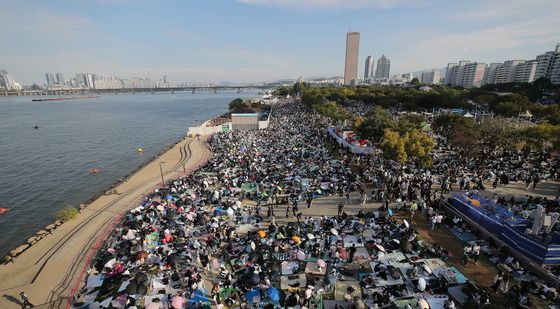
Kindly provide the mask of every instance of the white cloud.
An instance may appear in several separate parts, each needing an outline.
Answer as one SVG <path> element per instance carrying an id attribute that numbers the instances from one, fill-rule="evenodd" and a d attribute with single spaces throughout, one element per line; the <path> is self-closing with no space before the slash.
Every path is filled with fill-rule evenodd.
<path id="1" fill-rule="evenodd" d="M 303 8 L 315 8 L 334 9 L 339 8 L 356 9 L 366 7 L 389 8 L 406 1 L 402 0 L 238 0 L 239 2 L 256 5 L 276 7 Z"/>
<path id="2" fill-rule="evenodd" d="M 52 40 L 73 40 L 91 33 L 91 29 L 95 26 L 92 20 L 81 15 L 56 12 L 40 5 L 28 2 L 22 2 L 16 6 L 10 6 L 9 4 L 0 2 L 0 18 L 2 21 L 2 28 L 0 35 L 5 34 L 18 34 L 30 38 L 36 38 Z"/>
<path id="3" fill-rule="evenodd" d="M 523 51 L 530 50 L 532 46 L 550 44 L 550 50 L 560 38 L 560 20 L 551 15 L 522 22 L 515 22 L 468 32 L 458 32 L 440 35 L 436 35 L 413 42 L 407 51 L 399 57 L 399 61 L 394 62 L 400 69 L 413 71 L 433 67 L 443 67 L 449 62 L 455 62 L 459 60 L 469 60 L 483 62 L 503 61 L 520 57 L 527 59 L 533 59 L 537 54 L 526 55 Z M 488 55 L 493 55 L 498 57 L 489 59 Z"/>
<path id="4" fill-rule="evenodd" d="M 486 1 L 477 7 L 450 15 L 449 19 L 453 21 L 460 20 L 472 21 L 479 20 L 485 21 L 488 20 L 493 20 L 511 17 L 518 17 L 525 18 L 530 16 L 535 17 L 545 15 L 549 12 L 553 12 L 557 13 L 560 9 L 560 1 L 556 0 L 495 0 L 491 1 Z"/>

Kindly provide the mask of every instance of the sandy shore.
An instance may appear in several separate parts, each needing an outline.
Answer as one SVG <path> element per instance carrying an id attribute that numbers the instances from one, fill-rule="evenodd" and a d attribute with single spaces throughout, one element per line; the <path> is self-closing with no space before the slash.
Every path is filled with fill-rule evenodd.
<path id="1" fill-rule="evenodd" d="M 184 139 L 173 147 L 132 175 L 125 181 L 114 188 L 117 193 L 98 197 L 75 218 L 65 223 L 17 257 L 14 262 L 0 266 L 0 291 L 2 295 L 0 299 L 0 308 L 21 308 L 19 301 L 19 293 L 24 290 L 36 308 L 65 308 L 71 291 L 79 279 L 87 259 L 93 253 L 96 245 L 104 238 L 116 219 L 138 203 L 145 195 L 161 184 L 160 161 L 163 161 L 162 167 L 166 181 L 185 174 L 184 169 L 189 173 L 205 163 L 211 155 L 210 151 L 206 146 L 206 137 Z"/>

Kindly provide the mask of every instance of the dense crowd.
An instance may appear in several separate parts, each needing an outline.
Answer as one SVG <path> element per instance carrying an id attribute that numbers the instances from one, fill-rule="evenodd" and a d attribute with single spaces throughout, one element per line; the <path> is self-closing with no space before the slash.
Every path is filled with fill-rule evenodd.
<path id="1" fill-rule="evenodd" d="M 405 166 L 377 157 L 354 155 L 326 137 L 325 129 L 332 125 L 331 120 L 310 112 L 300 105 L 289 103 L 277 106 L 270 129 L 254 131 L 232 131 L 217 134 L 208 139 L 213 155 L 209 162 L 196 173 L 176 180 L 150 194 L 143 203 L 131 211 L 99 253 L 90 271 L 86 285 L 75 302 L 75 307 L 104 308 L 190 308 L 194 307 L 241 308 L 257 307 L 318 308 L 318 303 L 331 299 L 332 308 L 369 308 L 393 306 L 400 302 L 404 306 L 426 308 L 427 303 L 434 307 L 455 308 L 447 292 L 452 286 L 464 283 L 462 274 L 444 264 L 449 252 L 439 244 L 429 245 L 419 239 L 407 221 L 397 221 L 391 213 L 398 211 L 422 212 L 432 220 L 434 230 L 446 220 L 438 207 L 443 194 L 455 189 L 468 190 L 503 172 L 532 171 L 535 167 L 522 167 L 501 157 L 486 168 L 450 157 L 436 160 L 431 168 L 425 168 L 412 163 Z M 313 200 L 321 196 L 332 196 L 340 200 L 337 216 L 303 217 L 300 207 L 312 207 Z M 376 211 L 361 211 L 354 216 L 345 211 L 345 205 L 368 201 L 380 202 L 382 206 Z M 467 292 L 469 300 L 481 307 L 489 303 L 488 294 L 471 285 Z M 288 224 L 277 224 L 278 217 L 284 216 L 298 219 Z M 525 302 L 526 293 L 523 289 L 515 296 Z M 285 213 L 279 213 L 278 204 L 286 204 Z M 539 179 L 548 172 L 540 169 Z"/>

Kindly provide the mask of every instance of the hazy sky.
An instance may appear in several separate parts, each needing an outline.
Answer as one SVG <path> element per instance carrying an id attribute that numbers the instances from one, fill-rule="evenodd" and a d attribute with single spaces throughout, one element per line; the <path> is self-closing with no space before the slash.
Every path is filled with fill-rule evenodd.
<path id="1" fill-rule="evenodd" d="M 62 72 L 68 78 L 79 72 L 103 73 L 123 77 L 149 77 L 156 80 L 165 74 L 172 82 L 193 81 L 251 81 L 304 76 L 327 76 L 342 75 L 344 65 L 345 35 L 348 30 L 361 32 L 360 69 L 362 75 L 364 58 L 370 54 L 377 60 L 383 53 L 391 59 L 391 73 L 401 73 L 445 66 L 449 62 L 465 59 L 487 63 L 515 59 L 532 59 L 537 54 L 553 49 L 560 40 L 560 0 L 471 0 L 467 1 L 445 0 L 162 0 L 52 0 L 45 1 L 0 0 L 0 67 L 9 71 L 15 79 L 24 84 L 45 83 L 44 72 Z"/>

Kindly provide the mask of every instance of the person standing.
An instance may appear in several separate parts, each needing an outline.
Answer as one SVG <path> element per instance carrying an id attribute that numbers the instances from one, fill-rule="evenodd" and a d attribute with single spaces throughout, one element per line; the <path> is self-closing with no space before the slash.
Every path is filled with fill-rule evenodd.
<path id="1" fill-rule="evenodd" d="M 414 200 L 410 206 L 410 221 L 412 224 L 412 220 L 414 216 L 416 211 L 417 211 L 418 207 L 417 203 Z"/>
<path id="2" fill-rule="evenodd" d="M 441 214 L 437 214 L 436 217 L 436 230 L 440 230 L 438 229 L 442 226 L 441 225 L 443 219 L 443 215 Z"/>
<path id="3" fill-rule="evenodd" d="M 472 248 L 472 252 L 473 260 L 474 264 L 479 264 L 477 263 L 481 248 L 479 242 L 475 242 L 475 243 Z"/>
<path id="4" fill-rule="evenodd" d="M 22 303 L 21 305 L 23 309 L 29 308 L 33 308 L 34 306 L 29 300 L 27 295 L 22 291 L 21 293 L 20 291 L 20 296 Z"/>
<path id="5" fill-rule="evenodd" d="M 339 218 L 341 216 L 343 211 L 344 205 L 341 201 L 338 205 L 338 214 Z"/>
<path id="6" fill-rule="evenodd" d="M 464 265 L 467 266 L 467 265 L 469 258 L 470 255 L 472 251 L 472 247 L 468 244 L 464 247 L 464 253 L 462 259 Z"/>
<path id="7" fill-rule="evenodd" d="M 499 287 L 503 279 L 503 274 L 501 270 L 496 274 L 496 275 L 494 279 L 494 283 L 492 287 L 495 293 L 497 293 Z"/>
<path id="8" fill-rule="evenodd" d="M 348 262 L 351 263 L 353 262 L 354 256 L 356 252 L 357 251 L 356 246 L 357 245 L 353 244 L 352 245 L 349 249 Z"/>

